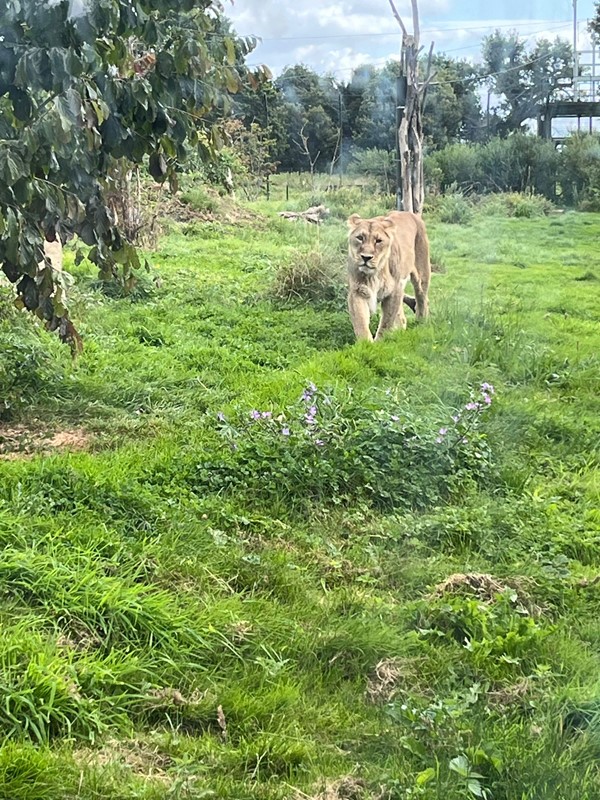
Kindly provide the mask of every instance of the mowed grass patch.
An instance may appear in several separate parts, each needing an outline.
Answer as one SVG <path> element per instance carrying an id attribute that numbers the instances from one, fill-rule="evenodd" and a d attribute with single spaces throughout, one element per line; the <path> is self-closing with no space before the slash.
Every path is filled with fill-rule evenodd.
<path id="1" fill-rule="evenodd" d="M 600 537 L 598 449 L 598 299 L 595 282 L 581 277 L 599 271 L 597 216 L 581 213 L 532 219 L 473 216 L 466 226 L 430 222 L 430 236 L 447 270 L 432 277 L 430 324 L 410 326 L 376 345 L 355 344 L 341 286 L 325 298 L 281 303 L 269 292 L 279 270 L 322 252 L 343 259 L 345 198 L 339 196 L 333 217 L 317 229 L 275 219 L 277 203 L 259 205 L 268 220 L 234 227 L 212 223 L 171 226 L 136 294 L 124 298 L 100 285 L 85 262 L 75 268 L 74 308 L 87 348 L 74 364 L 52 338 L 3 305 L 0 328 L 7 344 L 0 356 L 4 424 L 81 425 L 94 433 L 90 451 L 0 462 L 1 713 L 0 796 L 33 798 L 298 797 L 552 798 L 598 798 L 597 671 Z"/>

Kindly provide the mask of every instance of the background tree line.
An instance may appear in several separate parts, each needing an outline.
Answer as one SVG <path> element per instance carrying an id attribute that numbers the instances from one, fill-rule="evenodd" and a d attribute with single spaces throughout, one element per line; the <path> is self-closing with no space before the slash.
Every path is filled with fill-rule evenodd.
<path id="1" fill-rule="evenodd" d="M 396 141 L 396 78 L 399 73 L 399 62 L 391 60 L 381 67 L 366 64 L 355 69 L 347 82 L 337 80 L 331 75 L 320 75 L 303 64 L 290 66 L 275 80 L 265 84 L 260 92 L 242 93 L 235 101 L 235 112 L 248 124 L 255 123 L 268 130 L 273 143 L 272 156 L 281 171 L 305 171 L 313 164 L 318 171 L 326 171 L 337 164 L 341 146 L 344 166 L 357 151 L 378 150 L 393 154 Z M 458 142 L 480 142 L 524 130 L 524 123 L 536 114 L 536 106 L 564 95 L 564 81 L 572 75 L 572 47 L 563 40 L 540 40 L 531 49 L 517 34 L 496 32 L 483 40 L 481 65 L 475 65 L 442 53 L 432 57 L 435 78 L 429 88 L 425 105 L 424 124 L 427 148 L 430 152 Z"/>

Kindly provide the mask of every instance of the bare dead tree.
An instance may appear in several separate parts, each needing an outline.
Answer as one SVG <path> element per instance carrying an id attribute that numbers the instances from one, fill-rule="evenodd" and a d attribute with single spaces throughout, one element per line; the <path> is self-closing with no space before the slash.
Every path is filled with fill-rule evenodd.
<path id="1" fill-rule="evenodd" d="M 413 29 L 413 34 L 409 33 L 395 5 L 394 0 L 389 0 L 392 12 L 402 31 L 402 50 L 401 61 L 402 71 L 407 80 L 406 104 L 398 132 L 399 150 L 401 163 L 403 210 L 421 214 L 424 199 L 423 150 L 423 110 L 428 86 L 433 77 L 431 71 L 433 47 L 433 41 L 430 48 L 425 78 L 423 82 L 419 81 L 418 59 L 422 49 L 420 45 L 420 30 L 418 0 L 411 0 Z"/>
<path id="2" fill-rule="evenodd" d="M 320 149 L 313 158 L 310 150 L 308 137 L 304 132 L 306 126 L 306 122 L 302 127 L 299 133 L 301 142 L 294 140 L 295 144 L 299 147 L 300 151 L 306 156 L 310 166 L 311 184 L 311 188 L 314 193 L 315 188 L 314 173 L 316 163 L 320 155 Z"/>

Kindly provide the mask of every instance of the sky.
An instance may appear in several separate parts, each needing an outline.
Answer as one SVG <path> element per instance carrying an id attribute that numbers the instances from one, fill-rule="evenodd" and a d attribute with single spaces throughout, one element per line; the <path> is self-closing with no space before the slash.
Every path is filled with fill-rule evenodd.
<path id="1" fill-rule="evenodd" d="M 392 15 L 388 0 L 236 0 L 226 11 L 239 35 L 255 34 L 262 40 L 248 60 L 249 65 L 266 64 L 276 76 L 288 65 L 303 63 L 319 73 L 332 73 L 340 80 L 349 80 L 354 67 L 366 63 L 381 65 L 399 53 L 400 29 Z M 573 38 L 573 0 L 419 0 L 422 33 L 421 42 L 427 49 L 431 41 L 435 41 L 435 51 L 478 62 L 482 37 L 498 28 L 504 31 L 514 29 L 533 44 L 537 38 Z M 586 30 L 588 20 L 594 13 L 595 0 L 577 0 L 579 48 L 589 46 L 589 35 Z M 396 0 L 396 5 L 410 31 L 410 0 Z"/>

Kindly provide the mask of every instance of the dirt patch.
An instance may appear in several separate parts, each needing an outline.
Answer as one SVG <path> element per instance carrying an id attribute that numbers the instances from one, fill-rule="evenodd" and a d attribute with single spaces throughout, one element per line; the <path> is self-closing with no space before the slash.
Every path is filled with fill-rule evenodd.
<path id="1" fill-rule="evenodd" d="M 30 458 L 38 454 L 48 455 L 55 452 L 68 451 L 81 451 L 89 448 L 92 438 L 91 434 L 83 429 L 79 428 L 56 430 L 46 429 L 35 423 L 28 425 L 13 425 L 0 423 L 0 460 L 13 460 Z"/>
<path id="2" fill-rule="evenodd" d="M 533 601 L 526 590 L 526 582 L 532 583 L 525 578 L 512 578 L 501 581 L 490 574 L 480 573 L 454 573 L 436 586 L 430 596 L 431 600 L 440 598 L 447 594 L 454 594 L 469 593 L 477 595 L 483 602 L 490 603 L 494 601 L 497 595 L 509 591 L 515 594 L 515 602 L 529 613 L 535 616 L 541 615 L 544 609 Z"/>
<path id="3" fill-rule="evenodd" d="M 368 701 L 375 704 L 386 703 L 390 702 L 400 689 L 399 683 L 413 672 L 412 665 L 405 659 L 384 659 L 377 664 L 368 679 L 365 696 Z"/>
<path id="4" fill-rule="evenodd" d="M 456 573 L 451 575 L 442 582 L 435 586 L 432 596 L 438 598 L 448 593 L 453 594 L 466 590 L 477 595 L 481 599 L 488 602 L 493 600 L 495 596 L 505 591 L 509 588 L 508 584 L 504 584 L 489 574 L 471 573 L 467 574 L 461 573 Z"/>
<path id="5" fill-rule="evenodd" d="M 102 747 L 97 749 L 85 748 L 74 751 L 73 756 L 76 762 L 81 765 L 103 768 L 109 765 L 119 765 L 128 768 L 136 775 L 150 780 L 171 783 L 165 771 L 172 763 L 171 758 L 164 753 L 160 752 L 159 748 L 139 739 L 120 741 L 115 739 L 107 741 Z"/>
<path id="6" fill-rule="evenodd" d="M 351 776 L 346 776 L 334 782 L 328 782 L 313 795 L 308 795 L 296 790 L 295 800 L 361 800 L 366 797 L 366 784 L 362 779 L 358 779 Z"/>
<path id="7" fill-rule="evenodd" d="M 487 697 L 489 706 L 499 711 L 516 707 L 523 708 L 527 707 L 531 692 L 531 685 L 529 679 L 525 678 L 515 684 L 498 689 L 489 691 Z"/>

